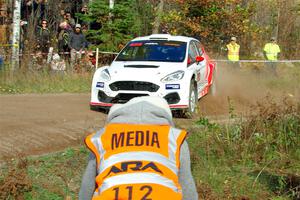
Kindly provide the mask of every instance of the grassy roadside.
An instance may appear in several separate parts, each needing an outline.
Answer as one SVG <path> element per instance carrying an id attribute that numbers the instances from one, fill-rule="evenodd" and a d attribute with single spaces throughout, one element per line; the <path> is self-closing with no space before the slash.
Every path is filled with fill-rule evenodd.
<path id="1" fill-rule="evenodd" d="M 21 69 L 12 76 L 10 71 L 6 69 L 0 71 L 0 94 L 12 94 L 35 93 L 61 93 L 65 92 L 69 93 L 90 92 L 90 90 L 93 72 L 84 73 L 80 74 L 67 72 L 63 73 L 57 73 L 47 70 L 33 71 Z M 264 64 L 260 63 L 244 63 L 239 71 L 238 76 L 234 77 L 228 77 L 234 79 L 238 83 L 246 79 L 253 82 L 255 85 L 259 84 L 270 89 L 272 91 L 278 91 L 278 90 L 293 94 L 297 93 L 299 95 L 297 91 L 299 88 L 298 84 L 300 81 L 300 63 L 290 64 L 279 63 L 277 68 L 278 77 L 270 76 L 269 72 L 264 68 Z M 224 77 L 228 76 L 228 72 L 231 68 L 223 63 L 219 63 L 219 67 L 220 73 L 217 77 L 217 79 L 221 78 L 220 82 L 222 82 L 222 75 Z M 248 75 L 250 75 L 250 80 Z"/>
<path id="2" fill-rule="evenodd" d="M 90 87 L 92 80 L 92 73 L 77 74 L 75 73 L 54 73 L 47 71 L 39 71 L 37 72 L 18 72 L 12 77 L 6 72 L 0 73 L 0 94 L 11 94 L 34 93 L 65 93 L 63 92 L 73 93 L 90 92 Z"/>
<path id="3" fill-rule="evenodd" d="M 193 171 L 199 187 L 199 194 L 201 199 L 277 199 L 300 199 L 300 104 L 293 105 L 287 101 L 278 104 L 268 98 L 263 102 L 258 103 L 252 115 L 246 121 L 242 120 L 233 124 L 222 125 L 209 122 L 206 118 L 199 119 L 196 123 L 198 126 L 196 134 L 190 134 L 189 141 L 190 145 Z"/>
<path id="4" fill-rule="evenodd" d="M 300 192 L 300 104 L 287 101 L 276 103 L 269 98 L 255 106 L 254 114 L 246 120 L 238 120 L 234 123 L 222 124 L 213 123 L 205 118 L 199 118 L 191 128 L 188 139 L 191 154 L 192 170 L 197 186 L 200 199 L 212 199 L 263 200 L 267 199 L 280 200 L 296 199 Z M 84 147 L 66 149 L 65 151 L 35 158 L 22 158 L 17 162 L 9 160 L 8 164 L 1 169 L 0 178 L 0 199 L 16 199 L 20 197 L 26 199 L 77 199 L 80 182 L 87 158 L 88 152 Z"/>

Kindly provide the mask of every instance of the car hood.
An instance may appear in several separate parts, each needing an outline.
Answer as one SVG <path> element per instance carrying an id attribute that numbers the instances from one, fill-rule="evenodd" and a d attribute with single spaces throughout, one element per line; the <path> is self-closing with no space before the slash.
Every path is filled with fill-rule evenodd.
<path id="1" fill-rule="evenodd" d="M 177 71 L 179 70 L 183 70 L 187 67 L 182 63 L 184 62 L 178 63 L 172 62 L 153 62 L 145 64 L 145 62 L 127 62 L 117 61 L 119 62 L 114 62 L 107 68 L 111 76 L 112 81 L 119 80 L 125 80 L 132 81 L 130 80 L 142 81 L 151 81 L 151 82 L 159 80 L 167 75 Z"/>

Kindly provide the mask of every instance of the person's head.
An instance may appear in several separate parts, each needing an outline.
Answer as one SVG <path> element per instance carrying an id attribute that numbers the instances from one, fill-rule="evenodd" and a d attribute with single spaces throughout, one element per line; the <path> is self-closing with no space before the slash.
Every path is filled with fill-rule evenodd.
<path id="1" fill-rule="evenodd" d="M 65 10 L 64 9 L 60 9 L 60 14 L 61 16 L 65 16 Z"/>
<path id="2" fill-rule="evenodd" d="M 47 27 L 47 20 L 43 19 L 41 22 L 42 27 L 45 28 Z"/>
<path id="3" fill-rule="evenodd" d="M 71 20 L 71 13 L 68 11 L 66 11 L 65 14 L 65 18 L 69 20 L 70 18 Z"/>
<path id="4" fill-rule="evenodd" d="M 275 37 L 271 37 L 270 40 L 272 43 L 276 43 L 276 38 Z"/>
<path id="5" fill-rule="evenodd" d="M 76 24 L 75 27 L 75 32 L 77 33 L 81 32 L 81 25 L 80 24 Z"/>
<path id="6" fill-rule="evenodd" d="M 108 114 L 107 123 L 113 123 L 124 122 L 124 118 L 128 123 L 137 124 L 167 124 L 172 126 L 174 125 L 172 117 L 172 113 L 167 102 L 164 98 L 160 97 L 148 96 L 141 97 L 136 97 L 130 100 L 124 104 L 114 104 L 111 108 Z"/>
<path id="7" fill-rule="evenodd" d="M 84 33 L 85 32 L 88 30 L 88 25 L 87 24 L 83 24 L 81 29 Z"/>
<path id="8" fill-rule="evenodd" d="M 81 11 L 85 13 L 88 11 L 88 7 L 85 3 L 82 7 Z"/>
<path id="9" fill-rule="evenodd" d="M 231 37 L 231 42 L 235 43 L 237 40 L 237 38 L 235 37 Z"/>
<path id="10" fill-rule="evenodd" d="M 164 34 L 169 34 L 169 28 L 167 24 L 163 25 L 163 26 L 161 30 L 161 33 Z"/>
<path id="11" fill-rule="evenodd" d="M 28 24 L 28 22 L 26 21 L 20 20 L 20 25 L 21 27 Z"/>

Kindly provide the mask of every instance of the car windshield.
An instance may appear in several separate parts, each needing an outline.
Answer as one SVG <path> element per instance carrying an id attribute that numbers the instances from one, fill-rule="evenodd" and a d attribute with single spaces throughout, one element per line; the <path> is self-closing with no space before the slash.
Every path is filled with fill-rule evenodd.
<path id="1" fill-rule="evenodd" d="M 129 43 L 120 53 L 116 59 L 116 61 L 148 61 L 169 62 L 181 62 L 185 59 L 186 47 L 186 42 L 174 41 L 157 41 L 150 40 L 146 41 L 134 41 Z"/>

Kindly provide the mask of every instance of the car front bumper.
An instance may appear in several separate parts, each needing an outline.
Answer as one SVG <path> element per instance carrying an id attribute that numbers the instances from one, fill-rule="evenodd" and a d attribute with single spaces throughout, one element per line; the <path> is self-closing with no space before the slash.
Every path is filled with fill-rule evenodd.
<path id="1" fill-rule="evenodd" d="M 120 104 L 125 103 L 131 99 L 135 97 L 146 96 L 158 96 L 166 99 L 171 109 L 184 109 L 188 108 L 188 93 L 187 86 L 183 85 L 181 82 L 177 83 L 168 84 L 168 83 L 158 85 L 154 83 L 139 81 L 121 81 L 117 82 L 113 82 L 109 83 L 101 82 L 94 82 L 91 93 L 91 99 L 90 106 L 108 109 L 114 104 Z"/>

